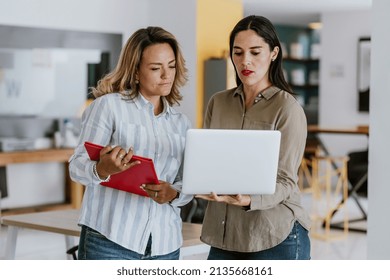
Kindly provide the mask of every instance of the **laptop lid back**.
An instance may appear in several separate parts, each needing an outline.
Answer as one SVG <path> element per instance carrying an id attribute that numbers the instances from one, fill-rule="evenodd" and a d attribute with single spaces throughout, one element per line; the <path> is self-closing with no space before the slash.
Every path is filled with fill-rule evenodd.
<path id="1" fill-rule="evenodd" d="M 183 175 L 183 183 L 182 192 L 188 194 L 206 194 L 213 192 L 220 194 L 271 194 L 275 191 L 280 145 L 280 131 L 268 130 L 243 130 L 221 129 L 191 129 L 187 131 Z"/>

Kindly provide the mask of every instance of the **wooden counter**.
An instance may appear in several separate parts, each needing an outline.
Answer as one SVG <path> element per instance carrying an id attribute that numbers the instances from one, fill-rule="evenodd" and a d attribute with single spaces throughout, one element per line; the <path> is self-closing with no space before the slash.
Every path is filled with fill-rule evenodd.
<path id="1" fill-rule="evenodd" d="M 369 135 L 369 126 L 365 126 L 345 127 L 324 127 L 316 125 L 308 125 L 308 131 L 309 133 L 318 134 L 322 133 L 327 134 L 354 134 Z"/>
<path id="2" fill-rule="evenodd" d="M 79 216 L 79 210 L 73 209 L 69 210 L 50 211 L 37 213 L 31 213 L 19 215 L 15 215 L 3 217 L 1 221 L 2 224 L 8 226 L 6 248 L 4 257 L 0 256 L 0 258 L 9 259 L 14 259 L 16 250 L 18 231 L 20 228 L 31 229 L 41 231 L 57 233 L 65 235 L 67 248 L 71 248 L 75 245 L 69 237 L 73 236 L 78 237 L 80 234 L 81 229 L 77 224 Z M 201 254 L 205 254 L 209 251 L 209 246 L 201 242 L 200 239 L 202 224 L 183 223 L 182 231 L 183 235 L 183 245 L 181 249 L 181 258 L 191 255 Z"/>
<path id="3" fill-rule="evenodd" d="M 32 163 L 55 162 L 65 163 L 65 175 L 66 180 L 65 185 L 65 203 L 61 206 L 67 206 L 73 208 L 79 208 L 81 204 L 82 195 L 84 190 L 82 185 L 71 180 L 68 173 L 68 161 L 74 151 L 73 149 L 43 149 L 45 150 L 24 151 L 4 152 L 0 152 L 0 167 L 2 166 L 6 167 L 6 166 L 11 164 Z"/>

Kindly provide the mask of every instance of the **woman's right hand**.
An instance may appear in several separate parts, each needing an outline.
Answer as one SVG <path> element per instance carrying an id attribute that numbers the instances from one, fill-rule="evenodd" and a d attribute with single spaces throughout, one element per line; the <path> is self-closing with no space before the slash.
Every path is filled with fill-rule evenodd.
<path id="1" fill-rule="evenodd" d="M 251 198 L 250 195 L 243 195 L 239 194 L 235 195 L 217 195 L 217 194 L 213 192 L 209 193 L 211 194 L 197 195 L 194 197 L 199 198 L 210 201 L 222 202 L 233 205 L 238 206 L 249 206 L 251 202 Z"/>
<path id="2" fill-rule="evenodd" d="M 134 166 L 141 163 L 137 161 L 130 162 L 132 157 L 134 154 L 132 147 L 127 151 L 119 146 L 114 147 L 110 146 L 105 146 L 100 152 L 100 160 L 97 162 L 96 167 L 97 172 L 100 178 L 105 178 L 111 175 L 121 172 Z"/>

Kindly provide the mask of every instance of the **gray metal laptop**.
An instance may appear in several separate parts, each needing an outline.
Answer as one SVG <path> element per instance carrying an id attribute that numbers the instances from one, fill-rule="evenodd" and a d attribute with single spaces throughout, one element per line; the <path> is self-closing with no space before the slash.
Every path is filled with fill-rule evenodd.
<path id="1" fill-rule="evenodd" d="M 219 194 L 271 194 L 275 191 L 280 145 L 280 131 L 260 130 L 237 130 L 215 129 L 191 129 L 187 131 L 183 175 L 183 181 L 182 192 L 186 194 L 208 194 L 212 192 Z"/>

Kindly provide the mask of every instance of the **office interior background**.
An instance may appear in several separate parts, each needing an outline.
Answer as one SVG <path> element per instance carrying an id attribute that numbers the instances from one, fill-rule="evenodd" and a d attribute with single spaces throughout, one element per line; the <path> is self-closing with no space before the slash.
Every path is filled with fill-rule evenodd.
<path id="1" fill-rule="evenodd" d="M 390 126 L 388 122 L 390 111 L 387 106 L 390 102 L 390 56 L 388 50 L 389 40 L 388 33 L 390 4 L 387 0 L 355 1 L 342 0 L 337 2 L 370 2 L 354 9 L 344 8 L 311 13 L 307 20 L 316 20 L 321 22 L 318 106 L 318 123 L 325 126 L 346 126 L 369 125 L 370 129 L 369 141 L 365 136 L 323 136 L 323 140 L 332 154 L 344 155 L 351 151 L 369 148 L 369 167 L 368 196 L 369 212 L 367 237 L 368 259 L 390 259 L 390 246 L 386 239 L 390 234 L 390 222 L 384 218 L 390 211 L 388 200 L 390 190 L 386 174 L 389 168 L 390 148 Z M 0 0 L 0 25 L 75 32 L 76 35 L 83 32 L 104 35 L 112 35 L 123 44 L 132 33 L 139 28 L 151 25 L 160 25 L 175 34 L 182 46 L 190 76 L 187 84 L 182 90 L 184 99 L 179 109 L 187 114 L 195 127 L 200 127 L 202 122 L 203 105 L 204 61 L 213 57 L 222 57 L 228 49 L 228 34 L 236 22 L 245 15 L 256 14 L 267 16 L 274 24 L 287 25 L 302 25 L 303 23 L 287 22 L 298 18 L 305 19 L 302 15 L 293 15 L 291 5 L 298 7 L 304 12 L 309 1 L 290 1 L 242 0 L 88 0 L 81 1 L 17 0 L 10 1 Z M 65 118 L 77 116 L 84 100 L 75 94 L 81 78 L 86 79 L 85 74 L 74 72 L 70 69 L 60 68 L 58 74 L 66 74 L 61 82 L 67 87 L 59 87 L 57 92 L 53 97 L 55 102 L 48 102 L 45 107 L 35 107 L 36 112 Z M 371 37 L 370 107 L 369 112 L 359 112 L 358 107 L 357 72 L 358 42 L 360 37 Z M 10 177 L 22 171 L 24 176 L 11 183 L 18 186 L 19 191 L 29 196 L 27 188 L 34 188 L 34 184 L 38 186 L 40 181 L 28 177 L 38 173 L 45 177 L 49 184 L 64 184 L 64 174 L 58 163 L 38 166 L 27 164 L 18 169 L 12 167 L 8 170 Z M 78 53 L 63 54 L 54 47 L 53 54 L 60 62 L 68 56 L 80 63 L 80 55 L 86 60 L 82 63 L 96 64 L 101 60 L 101 50 L 97 41 L 94 47 L 83 48 L 83 41 L 90 37 L 76 36 Z M 17 112 L 23 114 L 34 108 L 33 102 L 46 98 L 37 88 L 38 99 L 31 98 L 23 107 L 16 103 L 10 108 L 0 96 L 0 115 Z M 43 53 L 35 53 L 36 63 L 43 67 L 46 61 Z M 2 40 L 0 48 L 14 48 Z M 13 204 L 8 197 L 2 200 L 2 205 Z M 289 17 L 282 15 L 286 10 L 291 12 Z M 44 89 L 52 85 L 42 84 L 38 85 Z M 0 87 L 2 82 L 2 65 L 0 71 Z M 69 106 L 75 110 L 63 110 Z"/>

